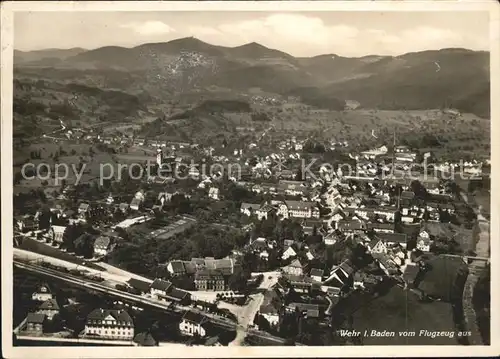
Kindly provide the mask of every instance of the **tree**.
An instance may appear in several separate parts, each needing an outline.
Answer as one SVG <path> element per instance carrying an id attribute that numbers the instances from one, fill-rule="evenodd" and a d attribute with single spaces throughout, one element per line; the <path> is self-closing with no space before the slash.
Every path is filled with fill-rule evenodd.
<path id="1" fill-rule="evenodd" d="M 242 268 L 241 267 L 237 269 L 236 269 L 234 273 L 229 277 L 228 282 L 228 287 L 232 290 L 236 292 L 241 292 L 245 290 L 247 286 L 247 279 L 249 278 L 248 271 L 246 271 Z"/>

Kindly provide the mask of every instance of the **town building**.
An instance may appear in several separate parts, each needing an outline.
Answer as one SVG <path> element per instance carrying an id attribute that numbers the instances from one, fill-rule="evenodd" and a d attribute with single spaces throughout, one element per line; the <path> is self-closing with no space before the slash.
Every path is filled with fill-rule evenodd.
<path id="1" fill-rule="evenodd" d="M 208 193 L 209 198 L 213 199 L 214 200 L 219 200 L 219 188 L 215 187 L 211 187 L 209 190 L 209 195 Z"/>
<path id="2" fill-rule="evenodd" d="M 287 307 L 286 305 L 285 311 L 289 313 L 294 313 L 297 311 L 301 312 L 304 317 L 309 318 L 319 318 L 321 313 L 319 305 L 315 304 L 301 303 L 290 303 Z"/>
<path id="3" fill-rule="evenodd" d="M 312 268 L 309 275 L 312 279 L 314 281 L 318 282 L 322 282 L 324 271 L 321 269 L 316 268 Z"/>
<path id="4" fill-rule="evenodd" d="M 132 210 L 137 211 L 140 209 L 141 204 L 141 200 L 139 198 L 135 198 L 135 197 L 131 200 L 129 208 Z"/>
<path id="5" fill-rule="evenodd" d="M 53 298 L 50 288 L 47 284 L 41 284 L 37 289 L 32 295 L 32 300 L 42 302 L 44 302 L 48 300 Z"/>
<path id="6" fill-rule="evenodd" d="M 367 244 L 368 249 L 370 253 L 387 253 L 387 246 L 385 242 L 381 239 L 379 238 L 375 238 Z"/>
<path id="7" fill-rule="evenodd" d="M 62 226 L 52 225 L 50 229 L 49 230 L 49 235 L 55 243 L 62 243 L 63 241 L 63 237 L 66 230 L 66 226 Z"/>
<path id="8" fill-rule="evenodd" d="M 101 236 L 97 237 L 94 243 L 94 255 L 100 256 L 104 256 L 108 254 L 111 244 L 111 239 L 107 236 Z"/>
<path id="9" fill-rule="evenodd" d="M 136 290 L 138 294 L 145 294 L 150 292 L 150 289 L 151 283 L 136 279 L 137 278 L 131 278 L 127 283 L 128 285 Z"/>
<path id="10" fill-rule="evenodd" d="M 26 319 L 26 328 L 25 330 L 29 335 L 34 336 L 39 336 L 43 335 L 45 323 L 46 323 L 46 317 L 44 314 L 36 313 L 28 313 Z"/>
<path id="11" fill-rule="evenodd" d="M 159 298 L 164 298 L 168 295 L 171 290 L 173 286 L 171 282 L 160 279 L 155 279 L 151 285 L 150 288 L 150 292 L 152 296 Z"/>
<path id="12" fill-rule="evenodd" d="M 207 329 L 208 319 L 204 316 L 198 313 L 190 311 L 186 311 L 183 316 L 181 322 L 179 323 L 179 327 L 181 334 L 188 336 L 192 336 L 205 337 L 207 334 Z"/>
<path id="13" fill-rule="evenodd" d="M 297 253 L 293 247 L 293 246 L 289 245 L 291 246 L 287 246 L 282 255 L 282 259 L 285 260 L 290 259 L 288 258 L 293 258 L 297 256 Z"/>
<path id="14" fill-rule="evenodd" d="M 124 310 L 108 309 L 96 308 L 88 315 L 84 330 L 85 336 L 97 336 L 104 339 L 125 340 L 133 340 L 134 336 L 134 324 L 132 319 L 128 313 Z"/>
<path id="15" fill-rule="evenodd" d="M 202 291 L 222 291 L 226 290 L 226 285 L 224 277 L 222 272 L 215 270 L 201 270 L 196 272 L 194 281 L 197 290 Z"/>
<path id="16" fill-rule="evenodd" d="M 38 307 L 37 313 L 44 314 L 48 320 L 52 320 L 55 315 L 59 314 L 60 310 L 59 304 L 57 303 L 56 299 L 49 299 L 44 302 Z"/>
<path id="17" fill-rule="evenodd" d="M 432 241 L 428 238 L 420 237 L 417 239 L 416 248 L 419 250 L 423 252 L 430 252 L 430 249 Z"/>
<path id="18" fill-rule="evenodd" d="M 304 273 L 304 266 L 300 261 L 299 259 L 294 259 L 290 264 L 282 268 L 282 269 L 284 273 L 296 276 L 302 276 Z"/>
<path id="19" fill-rule="evenodd" d="M 406 234 L 404 233 L 385 233 L 381 232 L 383 233 L 376 233 L 375 237 L 382 240 L 389 246 L 396 246 L 398 245 L 404 248 L 406 248 L 408 239 Z"/>
<path id="20" fill-rule="evenodd" d="M 278 208 L 277 214 L 282 216 L 284 218 L 288 218 L 292 217 L 299 218 L 320 218 L 320 212 L 316 202 L 292 201 L 284 201 Z"/>

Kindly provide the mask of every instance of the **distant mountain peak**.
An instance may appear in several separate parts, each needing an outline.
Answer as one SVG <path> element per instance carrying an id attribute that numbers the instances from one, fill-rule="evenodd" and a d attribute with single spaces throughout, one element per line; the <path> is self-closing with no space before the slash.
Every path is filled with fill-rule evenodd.
<path id="1" fill-rule="evenodd" d="M 237 47 L 241 48 L 245 47 L 250 48 L 269 49 L 267 47 L 259 43 L 255 42 L 252 42 L 248 43 Z"/>

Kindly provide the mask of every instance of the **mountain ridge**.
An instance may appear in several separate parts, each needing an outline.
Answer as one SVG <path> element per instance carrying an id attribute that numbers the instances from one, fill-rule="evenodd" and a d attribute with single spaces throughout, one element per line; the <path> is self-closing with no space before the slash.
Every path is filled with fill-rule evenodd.
<path id="1" fill-rule="evenodd" d="M 339 108 L 339 101 L 355 100 L 365 107 L 388 109 L 423 109 L 447 106 L 454 106 L 465 112 L 473 112 L 481 116 L 489 117 L 490 112 L 489 103 L 489 52 L 457 48 L 418 51 L 394 56 L 367 55 L 360 57 L 344 57 L 332 53 L 310 57 L 295 57 L 287 53 L 253 42 L 233 47 L 212 45 L 194 37 L 187 37 L 166 42 L 148 43 L 133 47 L 107 46 L 77 53 L 69 57 L 67 52 L 62 55 L 30 62 L 15 62 L 15 66 L 20 67 L 49 68 L 56 72 L 68 68 L 77 71 L 109 71 L 127 73 L 137 73 L 142 80 L 136 80 L 132 85 L 123 80 L 118 89 L 125 92 L 136 91 L 147 87 L 157 98 L 215 87 L 222 90 L 247 93 L 254 89 L 283 96 L 291 95 L 298 96 L 307 104 L 317 107 Z"/>

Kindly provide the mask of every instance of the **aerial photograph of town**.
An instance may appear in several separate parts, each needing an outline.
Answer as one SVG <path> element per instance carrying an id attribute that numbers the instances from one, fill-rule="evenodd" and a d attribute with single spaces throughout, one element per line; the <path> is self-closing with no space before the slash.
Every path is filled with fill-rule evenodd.
<path id="1" fill-rule="evenodd" d="M 12 338 L 14 347 L 53 346 L 82 347 L 317 346 L 428 345 L 477 346 L 490 345 L 490 187 L 491 160 L 490 121 L 490 64 L 488 12 L 415 12 L 404 16 L 388 12 L 166 12 L 30 12 L 14 13 L 13 119 L 12 126 L 13 216 L 13 265 L 13 297 Z"/>

